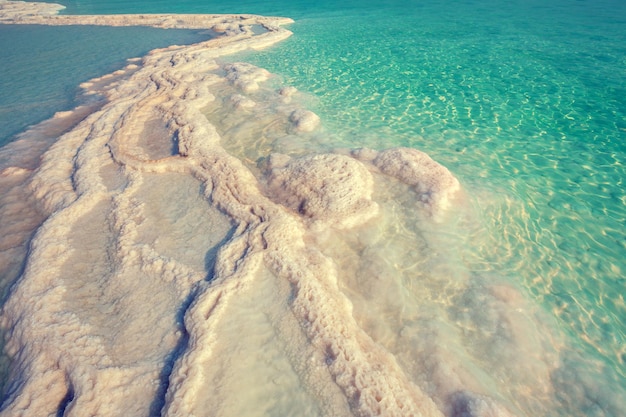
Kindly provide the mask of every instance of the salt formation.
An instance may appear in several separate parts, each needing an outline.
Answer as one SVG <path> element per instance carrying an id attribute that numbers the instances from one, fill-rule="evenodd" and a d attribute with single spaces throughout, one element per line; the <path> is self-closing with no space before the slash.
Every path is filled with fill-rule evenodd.
<path id="1" fill-rule="evenodd" d="M 485 397 L 479 396 L 464 392 L 458 392 L 452 396 L 451 403 L 452 401 L 452 417 L 468 417 L 473 416 L 496 417 L 510 417 L 512 416 L 507 410 L 503 409 L 491 399 Z"/>
<path id="2" fill-rule="evenodd" d="M 378 152 L 367 149 L 361 149 L 354 152 L 355 157 L 364 160 L 369 161 L 385 174 L 396 178 L 400 181 L 413 187 L 418 196 L 418 203 L 427 210 L 431 216 L 437 219 L 450 207 L 451 201 L 457 194 L 460 189 L 459 181 L 443 166 L 434 161 L 426 154 L 415 149 L 397 148 Z"/>
<path id="3" fill-rule="evenodd" d="M 372 194 L 373 180 L 369 171 L 361 164 L 347 156 L 327 154 L 311 156 L 288 161 L 282 166 L 276 163 L 272 164 L 269 182 L 270 194 L 281 203 L 312 220 L 347 228 L 352 227 L 369 220 L 376 215 L 377 206 L 371 199 Z M 273 160 L 277 159 L 274 155 Z"/>
<path id="4" fill-rule="evenodd" d="M 296 131 L 301 132 L 310 132 L 316 129 L 320 123 L 319 117 L 314 113 L 310 111 L 306 110 L 296 110 L 291 113 L 289 120 L 293 123 Z"/>
<path id="5" fill-rule="evenodd" d="M 225 36 L 190 46 L 159 49 L 115 75 L 83 84 L 88 91 L 104 99 L 45 151 L 38 167 L 5 167 L 0 179 L 14 178 L 25 204 L 37 207 L 19 238 L 20 254 L 35 228 L 22 275 L 14 282 L 2 311 L 2 325 L 7 334 L 6 349 L 12 360 L 1 416 L 161 415 L 166 416 L 216 415 L 435 416 L 509 416 L 504 406 L 486 397 L 478 378 L 460 378 L 461 370 L 446 373 L 457 382 L 444 389 L 445 377 L 423 382 L 424 369 L 443 368 L 435 355 L 421 369 L 361 324 L 344 278 L 355 273 L 341 268 L 343 253 L 329 254 L 322 245 L 346 236 L 363 244 L 365 230 L 381 220 L 380 205 L 374 200 L 377 176 L 414 187 L 420 209 L 436 218 L 450 207 L 460 184 L 446 169 L 421 153 L 410 149 L 355 151 L 352 156 L 329 153 L 310 155 L 258 154 L 252 162 L 265 160 L 265 169 L 252 170 L 251 164 L 224 150 L 224 138 L 203 112 L 219 98 L 252 120 L 247 112 L 262 111 L 260 86 L 270 76 L 267 71 L 243 63 L 221 64 L 218 59 L 232 53 L 269 46 L 291 35 L 282 26 L 291 20 L 253 16 L 130 16 L 56 16 L 60 6 L 2 1 L 0 19 L 4 23 L 145 25 L 211 29 Z M 274 98 L 289 108 L 267 124 L 290 138 L 320 130 L 319 116 L 293 105 L 296 90 L 283 87 Z M 257 308 L 252 320 L 259 325 L 233 335 L 231 327 L 247 325 L 244 315 Z M 239 362 L 273 351 L 272 361 L 253 361 L 238 375 Z M 409 326 L 397 330 L 401 341 L 411 340 Z M 250 25 L 261 25 L 266 31 L 256 35 Z M 257 378 L 244 386 L 244 377 Z M 466 390 L 463 380 L 475 381 Z M 245 395 L 255 399 L 246 407 Z M 384 275 L 370 270 L 377 280 Z M 232 373 L 242 377 L 232 382 Z"/>
<path id="6" fill-rule="evenodd" d="M 251 108 L 255 106 L 256 104 L 254 101 L 247 98 L 241 95 L 236 94 L 238 95 L 233 95 L 230 99 L 231 103 L 234 107 L 238 109 L 247 108 Z"/>
<path id="7" fill-rule="evenodd" d="M 243 91 L 248 93 L 259 89 L 259 83 L 267 80 L 270 75 L 268 71 L 246 63 L 235 63 L 226 65 L 224 68 L 227 74 L 226 77 L 231 83 Z"/>

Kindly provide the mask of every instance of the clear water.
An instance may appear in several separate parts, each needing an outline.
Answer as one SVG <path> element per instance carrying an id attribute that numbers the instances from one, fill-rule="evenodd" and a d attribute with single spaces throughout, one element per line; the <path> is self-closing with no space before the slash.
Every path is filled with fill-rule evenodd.
<path id="1" fill-rule="evenodd" d="M 114 71 L 124 66 L 129 58 L 141 57 L 154 48 L 177 44 L 189 44 L 207 38 L 193 31 L 179 30 L 168 31 L 150 28 L 132 27 L 121 28 L 91 27 L 12 26 L 0 24 L 0 121 L 0 145 L 9 142 L 13 136 L 31 125 L 51 117 L 56 111 L 69 110 L 77 104 L 78 85 L 82 82 Z"/>
<path id="2" fill-rule="evenodd" d="M 66 1 L 67 13 L 191 12 L 196 13 L 257 13 L 294 17 L 293 37 L 271 50 L 235 57 L 265 68 L 310 95 L 309 107 L 319 114 L 329 135 L 324 146 L 385 148 L 402 145 L 420 148 L 450 169 L 459 178 L 479 216 L 470 228 L 471 235 L 460 250 L 459 257 L 476 278 L 493 275 L 522 288 L 568 338 L 560 358 L 563 371 L 552 376 L 555 386 L 581 385 L 579 396 L 563 388 L 563 415 L 623 416 L 626 375 L 626 190 L 626 3 L 619 1 L 563 0 L 499 2 L 492 0 L 461 1 L 401 2 L 312 1 L 222 2 L 185 0 L 177 2 L 155 1 Z M 9 43 L 30 31 L 45 29 L 0 27 L 0 42 Z M 41 61 L 20 47 L 11 52 L 28 58 L 18 68 L 41 67 Z M 32 84 L 43 93 L 60 71 L 54 71 Z M 66 43 L 67 51 L 94 53 L 93 44 Z M 81 66 L 58 63 L 76 79 Z M 9 104 L 11 108 L 28 107 L 27 100 Z M 12 117 L 1 113 L 0 125 L 7 125 Z M 51 100 L 46 109 L 58 110 L 59 101 Z M 11 88 L 2 84 L 2 97 Z M 9 52 L 3 44 L 0 54 Z"/>

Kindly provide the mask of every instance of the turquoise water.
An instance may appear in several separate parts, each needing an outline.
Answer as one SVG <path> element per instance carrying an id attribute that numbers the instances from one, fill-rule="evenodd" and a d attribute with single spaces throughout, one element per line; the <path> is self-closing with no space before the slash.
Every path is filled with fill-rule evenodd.
<path id="1" fill-rule="evenodd" d="M 478 1 L 391 8 L 384 19 L 377 9 L 362 14 L 363 21 L 354 22 L 343 16 L 329 17 L 321 29 L 319 19 L 306 20 L 293 28 L 297 35 L 275 50 L 250 58 L 252 62 L 279 73 L 290 82 L 320 98 L 316 109 L 344 146 L 364 145 L 378 148 L 401 144 L 423 149 L 458 175 L 482 214 L 475 236 L 463 256 L 475 273 L 496 273 L 522 285 L 558 322 L 559 327 L 569 335 L 571 344 L 561 359 L 572 369 L 570 374 L 553 376 L 556 383 L 592 385 L 601 404 L 613 395 L 606 391 L 608 386 L 626 387 L 626 228 L 626 190 L 626 8 L 617 2 L 547 2 L 502 4 Z M 563 402 L 566 415 L 601 415 L 591 395 L 581 399 L 569 398 Z M 621 415 L 623 404 L 610 411 L 605 415 Z"/>
<path id="2" fill-rule="evenodd" d="M 126 59 L 143 56 L 152 49 L 177 43 L 182 44 L 194 43 L 207 37 L 193 31 L 177 30 L 168 31 L 150 28 L 131 27 L 123 28 L 89 27 L 14 26 L 0 25 L 0 111 L 0 145 L 7 143 L 12 137 L 27 127 L 50 117 L 57 111 L 72 109 L 78 102 L 76 97 L 79 92 L 78 84 L 121 68 L 126 64 Z"/>
<path id="3" fill-rule="evenodd" d="M 567 338 L 560 359 L 563 365 L 552 377 L 563 406 L 562 416 L 623 416 L 626 381 L 626 190 L 626 4 L 618 1 L 558 1 L 354 2 L 220 2 L 187 0 L 177 2 L 67 1 L 68 13 L 192 12 L 197 13 L 254 13 L 294 17 L 293 37 L 271 50 L 238 57 L 279 75 L 284 82 L 310 94 L 309 107 L 321 116 L 329 137 L 325 146 L 385 148 L 401 144 L 422 149 L 451 170 L 459 178 L 478 214 L 461 257 L 476 277 L 495 275 L 522 288 Z M 4 43 L 21 36 L 33 28 L 0 28 Z M 65 44 L 66 51 L 94 53 L 94 46 L 82 42 Z M 43 92 L 58 70 L 35 82 Z M 42 66 L 30 54 L 21 66 Z M 64 66 L 76 80 L 76 65 Z M 47 108 L 58 111 L 58 101 L 51 101 Z M 8 124 L 3 113 L 0 125 Z"/>

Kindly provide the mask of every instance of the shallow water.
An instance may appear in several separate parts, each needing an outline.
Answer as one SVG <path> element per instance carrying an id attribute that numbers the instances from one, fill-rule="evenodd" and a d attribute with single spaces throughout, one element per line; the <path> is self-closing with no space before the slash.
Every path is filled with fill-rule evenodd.
<path id="1" fill-rule="evenodd" d="M 338 132 L 339 147 L 357 143 L 380 148 L 390 143 L 407 145 L 426 150 L 460 177 L 480 215 L 467 246 L 461 249 L 464 262 L 476 273 L 495 273 L 519 284 L 558 321 L 558 326 L 570 337 L 567 348 L 572 356 L 588 357 L 589 363 L 579 368 L 623 387 L 625 374 L 624 291 L 626 195 L 623 190 L 625 149 L 624 36 L 623 6 L 616 3 L 562 2 L 539 5 L 517 4 L 497 11 L 484 2 L 455 3 L 454 9 L 430 4 L 393 22 L 371 17 L 366 25 L 348 25 L 347 19 L 335 18 L 329 26 L 351 29 L 314 31 L 315 20 L 301 22 L 303 33 L 268 53 L 250 58 L 254 63 L 285 75 L 286 80 L 323 98 L 314 106 L 332 132 Z M 289 64 L 288 55 L 301 57 L 297 63 Z"/>
<path id="2" fill-rule="evenodd" d="M 0 25 L 0 71 L 3 75 L 0 79 L 0 144 L 6 144 L 17 134 L 29 126 L 51 117 L 55 112 L 69 110 L 80 102 L 78 84 L 121 68 L 126 64 L 126 59 L 141 57 L 152 49 L 173 44 L 188 44 L 207 39 L 207 35 L 192 31 L 176 30 L 167 31 L 156 29 L 135 27 L 123 28 L 89 27 L 12 26 Z"/>
<path id="3" fill-rule="evenodd" d="M 610 384 L 624 385 L 625 369 L 624 291 L 626 196 L 623 189 L 626 129 L 625 70 L 623 5 L 615 3 L 555 2 L 540 5 L 529 3 L 508 5 L 506 9 L 495 9 L 487 2 L 470 2 L 444 6 L 430 4 L 414 11 L 406 11 L 398 22 L 370 17 L 363 26 L 336 16 L 327 26 L 346 30 L 317 30 L 314 18 L 300 23 L 301 32 L 279 47 L 250 59 L 256 64 L 285 75 L 285 80 L 322 98 L 313 105 L 336 138 L 339 147 L 357 143 L 379 148 L 391 143 L 421 148 L 455 172 L 472 196 L 472 203 L 480 214 L 467 247 L 462 248 L 464 262 L 476 273 L 495 273 L 523 286 L 533 299 L 554 315 L 572 342 L 568 343 L 573 355 L 589 356 L 595 365 L 583 365 L 609 377 Z M 300 57 L 292 65 L 289 56 Z"/>
<path id="4" fill-rule="evenodd" d="M 499 3 L 479 1 L 442 4 L 315 3 L 224 4 L 111 2 L 68 4 L 68 12 L 97 13 L 144 11 L 245 12 L 286 15 L 298 19 L 290 28 L 296 35 L 266 51 L 227 58 L 252 62 L 279 76 L 269 81 L 272 89 L 258 92 L 259 103 L 271 103 L 258 120 L 238 119 L 228 106 L 207 107 L 206 114 L 223 138 L 223 146 L 261 177 L 263 160 L 271 151 L 297 155 L 341 148 L 409 146 L 423 150 L 450 169 L 461 182 L 466 197 L 443 225 L 432 225 L 411 208 L 411 192 L 380 179 L 374 195 L 388 221 L 363 228 L 357 236 L 347 232 L 317 242 L 329 256 L 341 254 L 335 261 L 341 271 L 356 271 L 341 276 L 340 289 L 353 305 L 354 320 L 378 343 L 391 352 L 417 385 L 436 398 L 445 398 L 451 390 L 470 387 L 476 392 L 489 393 L 519 415 L 617 416 L 624 413 L 626 305 L 624 301 L 626 195 L 623 190 L 626 130 L 625 7 L 617 2 L 520 2 L 501 7 Z M 283 134 L 288 123 L 276 116 L 286 104 L 267 100 L 280 85 L 293 85 L 305 93 L 295 99 L 320 115 L 323 129 L 309 134 Z M 264 341 L 271 332 L 261 317 L 248 315 L 252 307 L 243 302 L 229 305 L 233 324 L 258 322 L 249 345 L 266 346 L 267 362 L 277 369 L 287 365 L 274 357 L 297 357 L 301 344 L 286 347 Z M 248 375 L 251 401 L 256 403 L 269 394 L 252 390 L 259 379 L 282 373 L 285 379 L 278 387 L 294 387 L 302 369 L 292 373 L 260 367 Z M 176 253 L 198 269 L 213 262 L 208 254 Z M 305 381 L 295 404 L 310 404 L 310 415 L 320 414 Z M 222 395 L 229 414 L 244 414 L 231 396 L 229 385 L 215 395 Z M 273 293 L 271 280 L 261 272 L 252 294 Z M 279 302 L 260 308 L 275 323 L 285 305 Z M 248 369 L 236 357 L 248 357 L 245 343 L 231 360 L 234 368 Z M 282 412 L 295 406 L 285 399 L 276 399 Z M 219 380 L 225 371 L 213 368 L 206 372 Z M 222 96 L 233 95 L 225 84 Z M 217 242 L 198 243 L 207 249 Z M 223 321 L 221 333 L 232 328 Z M 159 251 L 172 246 L 169 241 Z"/>

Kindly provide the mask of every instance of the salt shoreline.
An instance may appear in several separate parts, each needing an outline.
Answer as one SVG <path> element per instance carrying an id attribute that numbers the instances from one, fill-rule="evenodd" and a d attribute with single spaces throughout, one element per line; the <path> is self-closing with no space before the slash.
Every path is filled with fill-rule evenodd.
<path id="1" fill-rule="evenodd" d="M 54 121 L 75 118 L 74 126 L 46 150 L 38 167 L 5 166 L 0 176 L 11 190 L 18 190 L 12 220 L 18 221 L 25 207 L 35 207 L 31 222 L 17 232 L 22 242 L 14 247 L 28 258 L 23 272 L 13 285 L 2 312 L 2 326 L 8 333 L 7 351 L 12 357 L 11 373 L 1 415 L 144 415 L 185 416 L 220 412 L 207 410 L 203 393 L 208 380 L 214 380 L 223 342 L 218 338 L 230 308 L 268 277 L 276 280 L 276 292 L 290 308 L 273 325 L 305 395 L 323 415 L 414 416 L 471 415 L 513 415 L 491 398 L 482 383 L 462 372 L 427 393 L 411 379 L 393 354 L 369 335 L 353 317 L 351 301 L 340 291 L 338 263 L 322 251 L 325 238 L 332 234 L 358 229 L 380 217 L 380 203 L 373 199 L 375 184 L 386 184 L 408 192 L 425 221 L 439 222 L 460 197 L 460 184 L 449 171 L 419 151 L 399 148 L 385 151 L 361 150 L 310 155 L 260 154 L 261 167 L 256 172 L 225 150 L 216 127 L 208 121 L 202 109 L 228 101 L 235 112 L 253 111 L 258 105 L 254 95 L 272 74 L 245 63 L 222 64 L 215 60 L 237 52 L 268 47 L 292 35 L 282 26 L 293 20 L 249 15 L 164 15 L 58 16 L 59 5 L 1 1 L 0 24 L 23 24 L 135 26 L 213 30 L 223 36 L 190 46 L 172 46 L 150 52 L 140 63 L 132 63 L 120 72 L 84 83 L 85 92 L 105 97 L 101 107 L 58 114 Z M 180 224 L 150 215 L 150 208 L 187 187 L 196 190 L 194 207 L 185 198 L 170 204 L 189 204 L 179 215 L 195 210 L 203 221 L 191 219 L 186 226 L 210 237 L 197 252 L 214 254 L 207 267 L 206 257 L 179 251 L 180 241 L 168 246 L 154 229 L 175 233 Z M 320 129 L 320 118 L 289 99 L 297 92 L 283 88 L 272 96 L 276 101 L 282 128 L 292 136 L 305 135 Z M 266 33 L 254 34 L 253 25 L 264 26 Z M 147 150 L 148 139 L 162 144 Z M 73 276 L 84 278 L 84 284 L 71 283 Z M 223 89 L 230 92 L 227 98 L 215 94 Z M 192 233 L 186 239 L 198 243 Z"/>
<path id="2" fill-rule="evenodd" d="M 213 29 L 220 33 L 226 32 L 232 28 L 235 32 L 245 27 L 253 24 L 270 25 L 272 31 L 283 33 L 287 37 L 291 34 L 279 26 L 293 23 L 293 19 L 281 17 L 268 17 L 245 14 L 221 15 L 191 14 L 151 14 L 89 15 L 58 15 L 58 13 L 66 7 L 59 4 L 48 3 L 25 2 L 2 0 L 0 4 L 0 23 L 5 24 L 75 25 L 128 26 L 145 26 L 166 29 Z"/>

